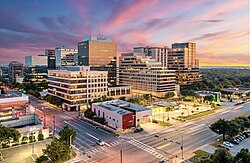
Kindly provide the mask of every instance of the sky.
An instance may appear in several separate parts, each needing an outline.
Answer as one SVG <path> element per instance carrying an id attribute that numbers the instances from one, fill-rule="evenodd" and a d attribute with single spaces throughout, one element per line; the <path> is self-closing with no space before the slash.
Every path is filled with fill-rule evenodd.
<path id="1" fill-rule="evenodd" d="M 63 46 L 77 48 L 77 43 L 81 41 L 83 36 L 93 35 L 111 37 L 118 46 L 118 53 L 125 52 L 132 52 L 132 48 L 136 46 L 171 46 L 172 43 L 179 42 L 195 42 L 197 45 L 197 57 L 200 61 L 200 66 L 249 66 L 250 62 L 249 47 L 249 0 L 0 0 L 0 64 L 7 64 L 13 60 L 24 61 L 25 56 L 32 55 L 44 54 L 44 50 Z"/>

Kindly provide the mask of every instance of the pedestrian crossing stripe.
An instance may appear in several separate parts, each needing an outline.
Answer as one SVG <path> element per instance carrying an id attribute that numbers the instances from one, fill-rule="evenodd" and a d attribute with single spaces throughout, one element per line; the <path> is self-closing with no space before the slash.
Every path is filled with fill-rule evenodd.
<path id="1" fill-rule="evenodd" d="M 160 159 L 167 161 L 168 161 L 170 160 L 161 154 L 155 151 L 155 149 L 153 147 L 149 146 L 148 145 L 141 142 L 135 139 L 133 139 L 127 142 L 149 153 Z"/>

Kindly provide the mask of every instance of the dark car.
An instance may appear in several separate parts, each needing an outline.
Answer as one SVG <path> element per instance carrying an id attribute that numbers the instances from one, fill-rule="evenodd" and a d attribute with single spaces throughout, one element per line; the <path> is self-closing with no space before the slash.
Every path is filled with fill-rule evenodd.
<path id="1" fill-rule="evenodd" d="M 136 133 L 143 131 L 143 128 L 137 128 L 133 131 Z"/>
<path id="2" fill-rule="evenodd" d="M 240 143 L 237 141 L 232 139 L 232 140 L 227 141 L 230 142 L 230 143 L 238 145 Z"/>

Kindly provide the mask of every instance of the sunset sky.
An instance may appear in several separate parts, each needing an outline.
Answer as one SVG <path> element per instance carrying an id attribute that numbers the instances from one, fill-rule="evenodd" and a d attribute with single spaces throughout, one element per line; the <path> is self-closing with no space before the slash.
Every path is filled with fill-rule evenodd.
<path id="1" fill-rule="evenodd" d="M 197 43 L 197 56 L 200 60 L 200 66 L 224 66 L 228 65 L 241 66 L 249 66 L 250 61 L 249 54 L 249 0 L 0 0 L 0 64 L 7 64 L 12 60 L 17 60 L 24 61 L 24 57 L 28 55 L 33 55 L 44 54 L 44 50 L 61 46 L 65 46 L 77 48 L 77 42 L 81 42 L 82 36 L 90 35 L 107 36 L 112 38 L 118 45 L 118 52 L 131 52 L 134 46 L 169 46 L 175 42 L 185 42 L 189 41 Z"/>

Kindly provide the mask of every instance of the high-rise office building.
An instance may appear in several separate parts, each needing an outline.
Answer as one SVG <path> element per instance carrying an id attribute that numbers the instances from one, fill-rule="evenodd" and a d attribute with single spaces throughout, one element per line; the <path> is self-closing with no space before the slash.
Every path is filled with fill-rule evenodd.
<path id="1" fill-rule="evenodd" d="M 5 80 L 9 80 L 9 66 L 7 65 L 2 65 L 0 68 L 0 77 Z"/>
<path id="2" fill-rule="evenodd" d="M 78 109 L 86 107 L 86 104 L 95 99 L 97 99 L 104 95 L 107 95 L 108 90 L 107 83 L 107 71 L 94 71 L 90 70 L 89 66 L 73 66 L 69 67 L 65 67 L 65 69 L 57 70 L 48 70 L 48 91 L 50 95 L 57 96 L 63 100 L 63 108 L 67 110 L 80 110 Z"/>
<path id="3" fill-rule="evenodd" d="M 22 82 L 23 78 L 23 64 L 21 62 L 15 61 L 13 61 L 9 63 L 9 81 L 12 82 Z"/>
<path id="4" fill-rule="evenodd" d="M 163 67 L 160 62 L 156 62 L 152 57 L 148 57 L 144 54 L 130 53 L 125 53 L 120 57 L 119 70 L 119 83 L 124 84 L 131 85 L 132 87 L 132 91 L 138 93 L 144 94 L 145 93 L 151 93 L 155 95 L 160 96 L 164 95 L 166 92 L 173 91 L 173 92 L 177 91 L 175 76 L 175 71 L 173 70 L 168 70 L 167 67 Z"/>
<path id="5" fill-rule="evenodd" d="M 47 56 L 25 56 L 25 66 L 27 67 L 42 66 L 46 66 L 48 65 L 47 61 L 48 63 L 47 59 L 48 60 Z"/>
<path id="6" fill-rule="evenodd" d="M 78 43 L 78 65 L 81 65 L 90 66 L 91 70 L 106 71 L 108 71 L 108 81 L 109 85 L 113 85 L 117 84 L 117 59 L 116 61 L 117 55 L 117 44 L 113 42 L 110 38 L 103 37 L 87 36 L 88 37 L 83 37 L 82 41 Z"/>
<path id="7" fill-rule="evenodd" d="M 156 60 L 156 61 L 161 63 L 163 67 L 167 67 L 167 53 L 168 55 L 167 49 L 168 51 L 167 47 L 152 47 L 147 46 L 143 47 L 134 47 L 134 53 L 141 53 L 147 55 L 145 56 L 150 56 Z"/>
<path id="8" fill-rule="evenodd" d="M 48 69 L 56 69 L 56 61 L 55 50 L 53 49 L 46 49 L 45 52 L 45 56 L 49 57 L 48 58 L 47 61 L 48 59 Z"/>
<path id="9" fill-rule="evenodd" d="M 184 85 L 190 84 L 193 82 L 199 81 L 201 80 L 201 76 L 199 74 L 199 61 L 200 60 L 196 59 L 196 45 L 197 44 L 188 42 L 189 43 L 176 43 L 172 44 L 172 48 L 170 49 L 168 49 L 168 68 L 171 70 L 175 70 L 176 72 L 176 74 L 177 84 Z"/>
<path id="10" fill-rule="evenodd" d="M 59 47 L 55 49 L 56 63 L 56 68 L 60 68 L 61 67 L 77 65 L 77 61 L 73 59 L 79 58 L 78 57 L 78 50 L 74 48 L 67 48 L 63 46 L 64 47 Z"/>
<path id="11" fill-rule="evenodd" d="M 36 89 L 36 90 L 40 91 L 47 90 L 48 80 L 48 76 L 47 67 L 45 66 L 37 66 L 33 67 L 25 67 L 24 72 L 24 82 L 31 84 L 33 84 Z"/>

